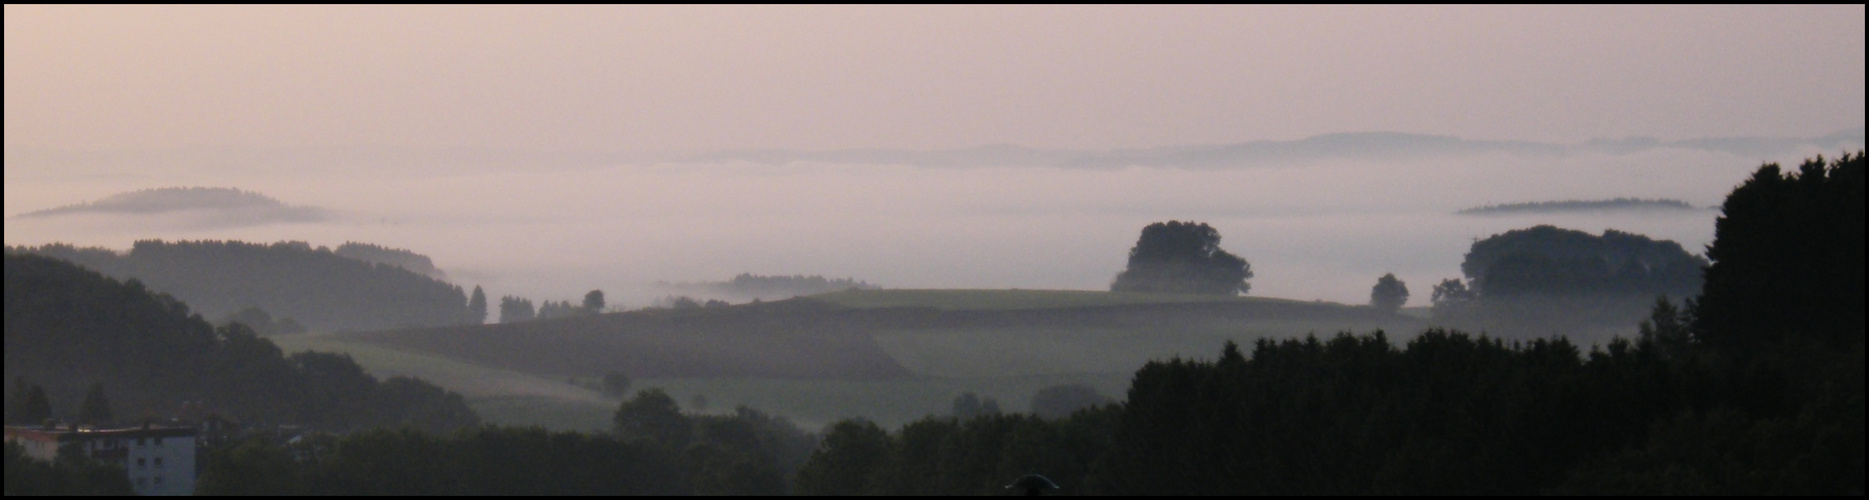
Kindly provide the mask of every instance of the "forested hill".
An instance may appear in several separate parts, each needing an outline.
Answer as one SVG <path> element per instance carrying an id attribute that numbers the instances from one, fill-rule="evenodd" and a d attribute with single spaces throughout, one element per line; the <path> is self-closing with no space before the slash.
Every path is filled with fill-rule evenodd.
<path id="1" fill-rule="evenodd" d="M 465 292 L 459 287 L 395 265 L 366 262 L 342 256 L 322 246 L 315 249 L 305 242 L 281 242 L 268 245 L 230 241 L 177 241 L 146 240 L 137 242 L 126 255 L 99 248 L 78 248 L 64 244 L 8 249 L 65 259 L 118 279 L 136 278 L 149 287 L 190 304 L 206 317 L 219 318 L 248 307 L 259 307 L 275 317 L 290 318 L 314 330 L 369 330 L 413 326 L 436 326 L 471 322 Z"/>
<path id="2" fill-rule="evenodd" d="M 405 423 L 436 431 L 478 424 L 478 419 L 459 396 L 417 379 L 395 378 L 379 382 L 346 356 L 307 352 L 286 356 L 278 347 L 238 324 L 216 329 L 175 299 L 149 291 L 138 281 L 121 282 L 57 259 L 8 251 L 4 261 L 4 377 L 8 382 L 7 423 L 35 423 L 47 417 L 66 418 L 78 416 L 82 398 L 91 387 L 101 387 L 112 415 L 94 423 L 131 423 L 146 417 L 203 416 L 211 411 L 257 424 L 298 424 L 333 430 Z M 15 404 L 20 389 L 42 386 L 51 406 L 36 410 Z"/>
<path id="3" fill-rule="evenodd" d="M 337 255 L 361 261 L 394 265 L 442 281 L 448 280 L 447 274 L 435 266 L 429 257 L 405 249 L 391 248 L 366 243 L 348 242 L 333 250 Z"/>

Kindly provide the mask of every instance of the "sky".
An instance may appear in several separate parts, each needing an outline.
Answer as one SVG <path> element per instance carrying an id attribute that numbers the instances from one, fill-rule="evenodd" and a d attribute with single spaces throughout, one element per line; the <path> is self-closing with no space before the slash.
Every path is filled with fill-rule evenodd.
<path id="1" fill-rule="evenodd" d="M 5 6 L 5 147 L 79 150 L 203 146 L 291 147 L 365 144 L 420 148 L 484 147 L 584 151 L 891 148 L 940 149 L 1005 143 L 1040 148 L 1098 149 L 1296 139 L 1334 132 L 1394 131 L 1489 139 L 1569 142 L 1622 137 L 1813 136 L 1864 125 L 1864 6 L 1647 7 L 876 7 L 830 6 L 719 7 Z"/>
<path id="2" fill-rule="evenodd" d="M 543 300 L 575 300 L 594 287 L 609 290 L 614 304 L 648 305 L 652 282 L 724 280 L 739 273 L 849 277 L 890 287 L 1106 289 L 1144 224 L 1173 219 L 1212 223 L 1228 249 L 1253 263 L 1253 295 L 1362 303 L 1376 277 L 1392 271 L 1409 283 L 1420 306 L 1433 283 L 1459 275 L 1460 258 L 1472 240 L 1541 223 L 1592 232 L 1615 229 L 1671 239 L 1696 253 L 1712 240 L 1714 211 L 1466 217 L 1451 212 L 1487 204 L 1636 197 L 1715 205 L 1756 166 L 1862 147 L 1865 103 L 1865 6 L 1543 7 L 801 7 L 5 6 L 5 243 L 12 246 L 61 242 L 126 249 L 137 239 L 299 240 L 331 247 L 358 240 L 427 254 L 459 284 Z M 632 156 L 595 153 L 877 149 L 928 151 L 999 145 L 1082 151 L 1293 141 L 1324 135 L 1378 131 L 1535 145 L 1396 157 L 1312 149 L 1251 164 L 1066 166 L 1018 164 L 1021 157 L 966 168 L 904 164 L 898 151 L 866 164 L 809 155 Z M 134 217 L 16 218 L 21 213 L 100 199 L 121 192 L 174 186 L 236 187 L 337 214 L 326 221 L 230 226 Z M 1809 138 L 1853 131 L 1855 139 L 1738 150 L 1691 146 L 1699 138 Z M 1586 140 L 1659 138 L 1637 149 L 1592 148 Z"/>

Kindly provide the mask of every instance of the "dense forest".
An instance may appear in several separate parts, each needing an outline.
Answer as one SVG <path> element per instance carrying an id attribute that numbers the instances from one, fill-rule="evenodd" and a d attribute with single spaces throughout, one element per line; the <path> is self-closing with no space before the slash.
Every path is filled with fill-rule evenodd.
<path id="1" fill-rule="evenodd" d="M 475 425 L 480 421 L 459 396 L 418 379 L 401 378 L 378 381 L 345 355 L 305 352 L 289 355 L 239 322 L 216 328 L 171 296 L 150 291 L 137 280 L 121 282 L 67 262 L 45 256 L 8 251 L 5 256 L 4 376 L 8 380 L 6 422 L 32 424 L 45 417 L 73 419 L 100 397 L 107 398 L 110 418 L 99 424 L 217 413 L 253 424 L 295 424 L 330 430 L 360 429 L 378 425 L 409 425 L 437 431 Z M 33 392 L 42 393 L 47 406 L 36 410 L 23 404 Z"/>
<path id="2" fill-rule="evenodd" d="M 126 255 L 99 248 L 80 248 L 61 244 L 8 249 L 12 252 L 34 253 L 67 260 L 118 279 L 136 279 L 151 289 L 171 295 L 209 317 L 219 318 L 255 306 L 279 318 L 290 318 L 312 330 L 371 330 L 399 327 L 475 323 L 464 289 L 396 265 L 366 262 L 342 256 L 324 247 L 314 248 L 303 242 L 281 242 L 268 245 L 229 241 L 177 241 L 144 240 L 136 242 Z"/>
<path id="3" fill-rule="evenodd" d="M 332 251 L 336 255 L 366 262 L 394 265 L 444 282 L 448 279 L 446 273 L 435 266 L 429 257 L 406 249 L 392 248 L 367 243 L 347 242 Z"/>

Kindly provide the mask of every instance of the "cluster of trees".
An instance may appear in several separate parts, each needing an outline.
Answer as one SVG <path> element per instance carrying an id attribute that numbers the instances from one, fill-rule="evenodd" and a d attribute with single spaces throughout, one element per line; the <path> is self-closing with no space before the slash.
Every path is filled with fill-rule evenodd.
<path id="1" fill-rule="evenodd" d="M 218 325 L 227 325 L 233 323 L 241 323 L 252 329 L 256 333 L 263 336 L 283 335 L 304 333 L 308 330 L 292 318 L 280 318 L 276 320 L 264 310 L 257 307 L 247 307 L 223 317 Z"/>
<path id="2" fill-rule="evenodd" d="M 499 323 L 513 323 L 532 320 L 595 315 L 603 312 L 606 308 L 604 294 L 601 290 L 592 290 L 586 294 L 580 305 L 575 305 L 568 300 L 555 302 L 546 300 L 535 310 L 531 299 L 510 296 L 501 297 Z"/>
<path id="3" fill-rule="evenodd" d="M 403 424 L 438 430 L 477 425 L 478 419 L 459 396 L 417 379 L 398 377 L 379 382 L 346 355 L 306 352 L 289 355 L 242 323 L 215 327 L 169 295 L 152 293 L 136 280 L 121 282 L 59 259 L 9 251 L 5 256 L 4 376 L 15 381 L 10 393 L 5 418 L 9 423 L 35 424 L 47 417 L 99 420 L 89 401 L 101 400 L 106 390 L 115 421 L 174 416 L 189 408 L 216 412 L 255 424 L 297 424 L 336 430 Z"/>
<path id="4" fill-rule="evenodd" d="M 1624 328 L 1641 319 L 1656 296 L 1687 297 L 1700 293 L 1701 273 L 1709 261 L 1682 248 L 1678 243 L 1609 229 L 1601 235 L 1544 225 L 1511 231 L 1475 241 L 1463 260 L 1462 271 L 1467 280 L 1448 279 L 1433 287 L 1434 320 L 1443 325 L 1484 330 L 1514 336 L 1572 334 L 1609 327 Z"/>
<path id="5" fill-rule="evenodd" d="M 656 299 L 653 303 L 654 307 L 674 309 L 687 309 L 724 307 L 732 305 L 724 300 L 712 299 L 701 300 L 686 295 L 666 296 Z M 753 302 L 757 303 L 760 299 L 754 298 Z"/>
<path id="6" fill-rule="evenodd" d="M 790 492 L 789 478 L 795 475 L 817 445 L 817 436 L 799 429 L 790 420 L 740 406 L 732 415 L 693 415 L 683 413 L 674 399 L 660 389 L 647 389 L 621 404 L 613 417 L 613 435 L 626 442 L 643 445 L 674 457 L 681 470 L 677 477 L 685 492 L 703 495 L 781 495 Z"/>
<path id="7" fill-rule="evenodd" d="M 826 430 L 822 443 L 794 478 L 797 495 L 1005 495 L 1005 484 L 1028 473 L 1041 473 L 1065 486 L 1064 494 L 1094 493 L 1082 487 L 1082 481 L 1097 459 L 1107 456 L 1113 428 L 1121 409 L 1116 406 L 1104 406 L 1075 413 L 1065 419 L 1046 419 L 1027 414 L 981 414 L 970 418 L 930 417 L 904 425 L 898 432 L 889 433 L 867 420 L 855 419 L 836 422 Z"/>
<path id="8" fill-rule="evenodd" d="M 1045 474 L 1074 494 L 1861 494 L 1864 490 L 1863 153 L 1831 161 L 1811 160 L 1789 175 L 1768 164 L 1727 198 L 1700 298 L 1681 307 L 1659 298 L 1634 340 L 1618 339 L 1585 352 L 1562 338 L 1515 342 L 1442 330 L 1428 330 L 1397 348 L 1383 333 L 1257 342 L 1249 356 L 1230 342 L 1214 361 L 1169 360 L 1149 363 L 1134 376 L 1126 404 L 1081 410 L 1059 420 L 1007 414 L 923 419 L 891 433 L 858 419 L 837 422 L 795 480 L 800 494 L 1004 494 L 1001 485 L 1026 473 Z M 1456 282 L 1436 287 L 1437 299 L 1475 293 Z"/>
<path id="9" fill-rule="evenodd" d="M 1137 243 L 1130 251 L 1126 268 L 1118 274 L 1111 286 L 1112 292 L 1137 292 L 1236 295 L 1249 293 L 1250 287 L 1248 281 L 1253 275 L 1248 261 L 1219 248 L 1220 236 L 1217 230 L 1204 223 L 1170 221 L 1151 224 L 1144 228 Z"/>
<path id="10" fill-rule="evenodd" d="M 1462 273 L 1469 279 L 1469 287 L 1483 298 L 1535 294 L 1607 293 L 1640 295 L 1650 297 L 1659 294 L 1682 296 L 1697 293 L 1701 285 L 1701 270 L 1708 265 L 1707 259 L 1688 252 L 1675 242 L 1667 240 L 1657 241 L 1641 235 L 1606 229 L 1601 236 L 1546 225 L 1514 230 L 1474 242 L 1461 265 Z"/>
<path id="11" fill-rule="evenodd" d="M 259 307 L 275 315 L 294 318 L 307 328 L 322 330 L 367 330 L 413 326 L 433 326 L 472 323 L 475 319 L 468 307 L 469 298 L 462 288 L 395 265 L 366 262 L 342 256 L 324 247 L 314 248 L 303 242 L 282 242 L 268 245 L 229 241 L 177 241 L 138 240 L 127 254 L 119 255 L 108 250 L 59 244 L 24 248 L 9 248 L 9 252 L 34 253 L 67 260 L 119 279 L 137 279 L 148 287 L 171 295 L 211 317 L 222 317 L 248 307 Z"/>

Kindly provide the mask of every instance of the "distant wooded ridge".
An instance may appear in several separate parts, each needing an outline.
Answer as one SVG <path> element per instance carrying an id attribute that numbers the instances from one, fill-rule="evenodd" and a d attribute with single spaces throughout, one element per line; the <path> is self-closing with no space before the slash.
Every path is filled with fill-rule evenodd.
<path id="1" fill-rule="evenodd" d="M 1442 135 L 1378 131 L 1321 134 L 1294 140 L 1268 140 L 1105 149 L 1047 149 L 1008 144 L 938 149 L 901 149 L 879 148 L 819 150 L 773 149 L 739 149 L 704 151 L 551 151 L 485 148 L 422 149 L 381 146 L 338 146 L 278 148 L 175 148 L 125 152 L 71 151 L 23 148 L 7 150 L 4 157 L 10 171 L 54 173 L 144 171 L 153 167 L 186 167 L 199 169 L 201 165 L 239 165 L 242 170 L 290 171 L 314 166 L 325 168 L 340 164 L 368 170 L 394 164 L 400 171 L 459 172 L 463 169 L 510 171 L 514 169 L 587 168 L 638 165 L 742 162 L 773 165 L 801 163 L 891 165 L 951 168 L 986 167 L 1044 167 L 1112 169 L 1131 167 L 1218 168 L 1297 165 L 1336 160 L 1386 161 L 1483 154 L 1545 157 L 1584 154 L 1624 155 L 1663 149 L 1719 152 L 1749 159 L 1777 157 L 1810 149 L 1825 150 L 1860 147 L 1865 141 L 1862 127 L 1814 137 L 1718 137 L 1672 140 L 1644 137 L 1592 140 L 1569 143 L 1476 139 Z"/>
<path id="2" fill-rule="evenodd" d="M 90 201 L 24 213 L 20 216 L 80 215 L 80 213 L 102 213 L 106 215 L 156 215 L 181 211 L 246 211 L 250 213 L 264 213 L 264 218 L 281 222 L 306 222 L 323 219 L 323 211 L 314 207 L 293 207 L 259 192 L 220 187 L 165 187 L 123 192 L 95 201 Z"/>
<path id="3" fill-rule="evenodd" d="M 1671 199 L 1648 199 L 1619 197 L 1605 200 L 1569 200 L 1488 205 L 1460 210 L 1454 213 L 1462 215 L 1497 215 L 1502 214 L 1621 210 L 1696 210 L 1701 209 L 1683 201 Z"/>
<path id="4" fill-rule="evenodd" d="M 31 253 L 64 259 L 120 280 L 138 279 L 153 290 L 167 293 L 194 307 L 205 316 L 217 318 L 254 306 L 280 318 L 291 318 L 313 330 L 366 330 L 413 326 L 435 326 L 477 322 L 468 309 L 466 292 L 461 288 L 400 265 L 353 258 L 300 241 L 259 244 L 234 241 L 176 241 L 146 240 L 136 242 L 129 252 L 120 254 L 105 248 L 81 248 L 66 244 L 50 244 L 38 247 L 8 247 L 9 252 Z M 352 248 L 372 248 L 382 253 L 426 258 L 408 251 L 354 244 Z"/>

